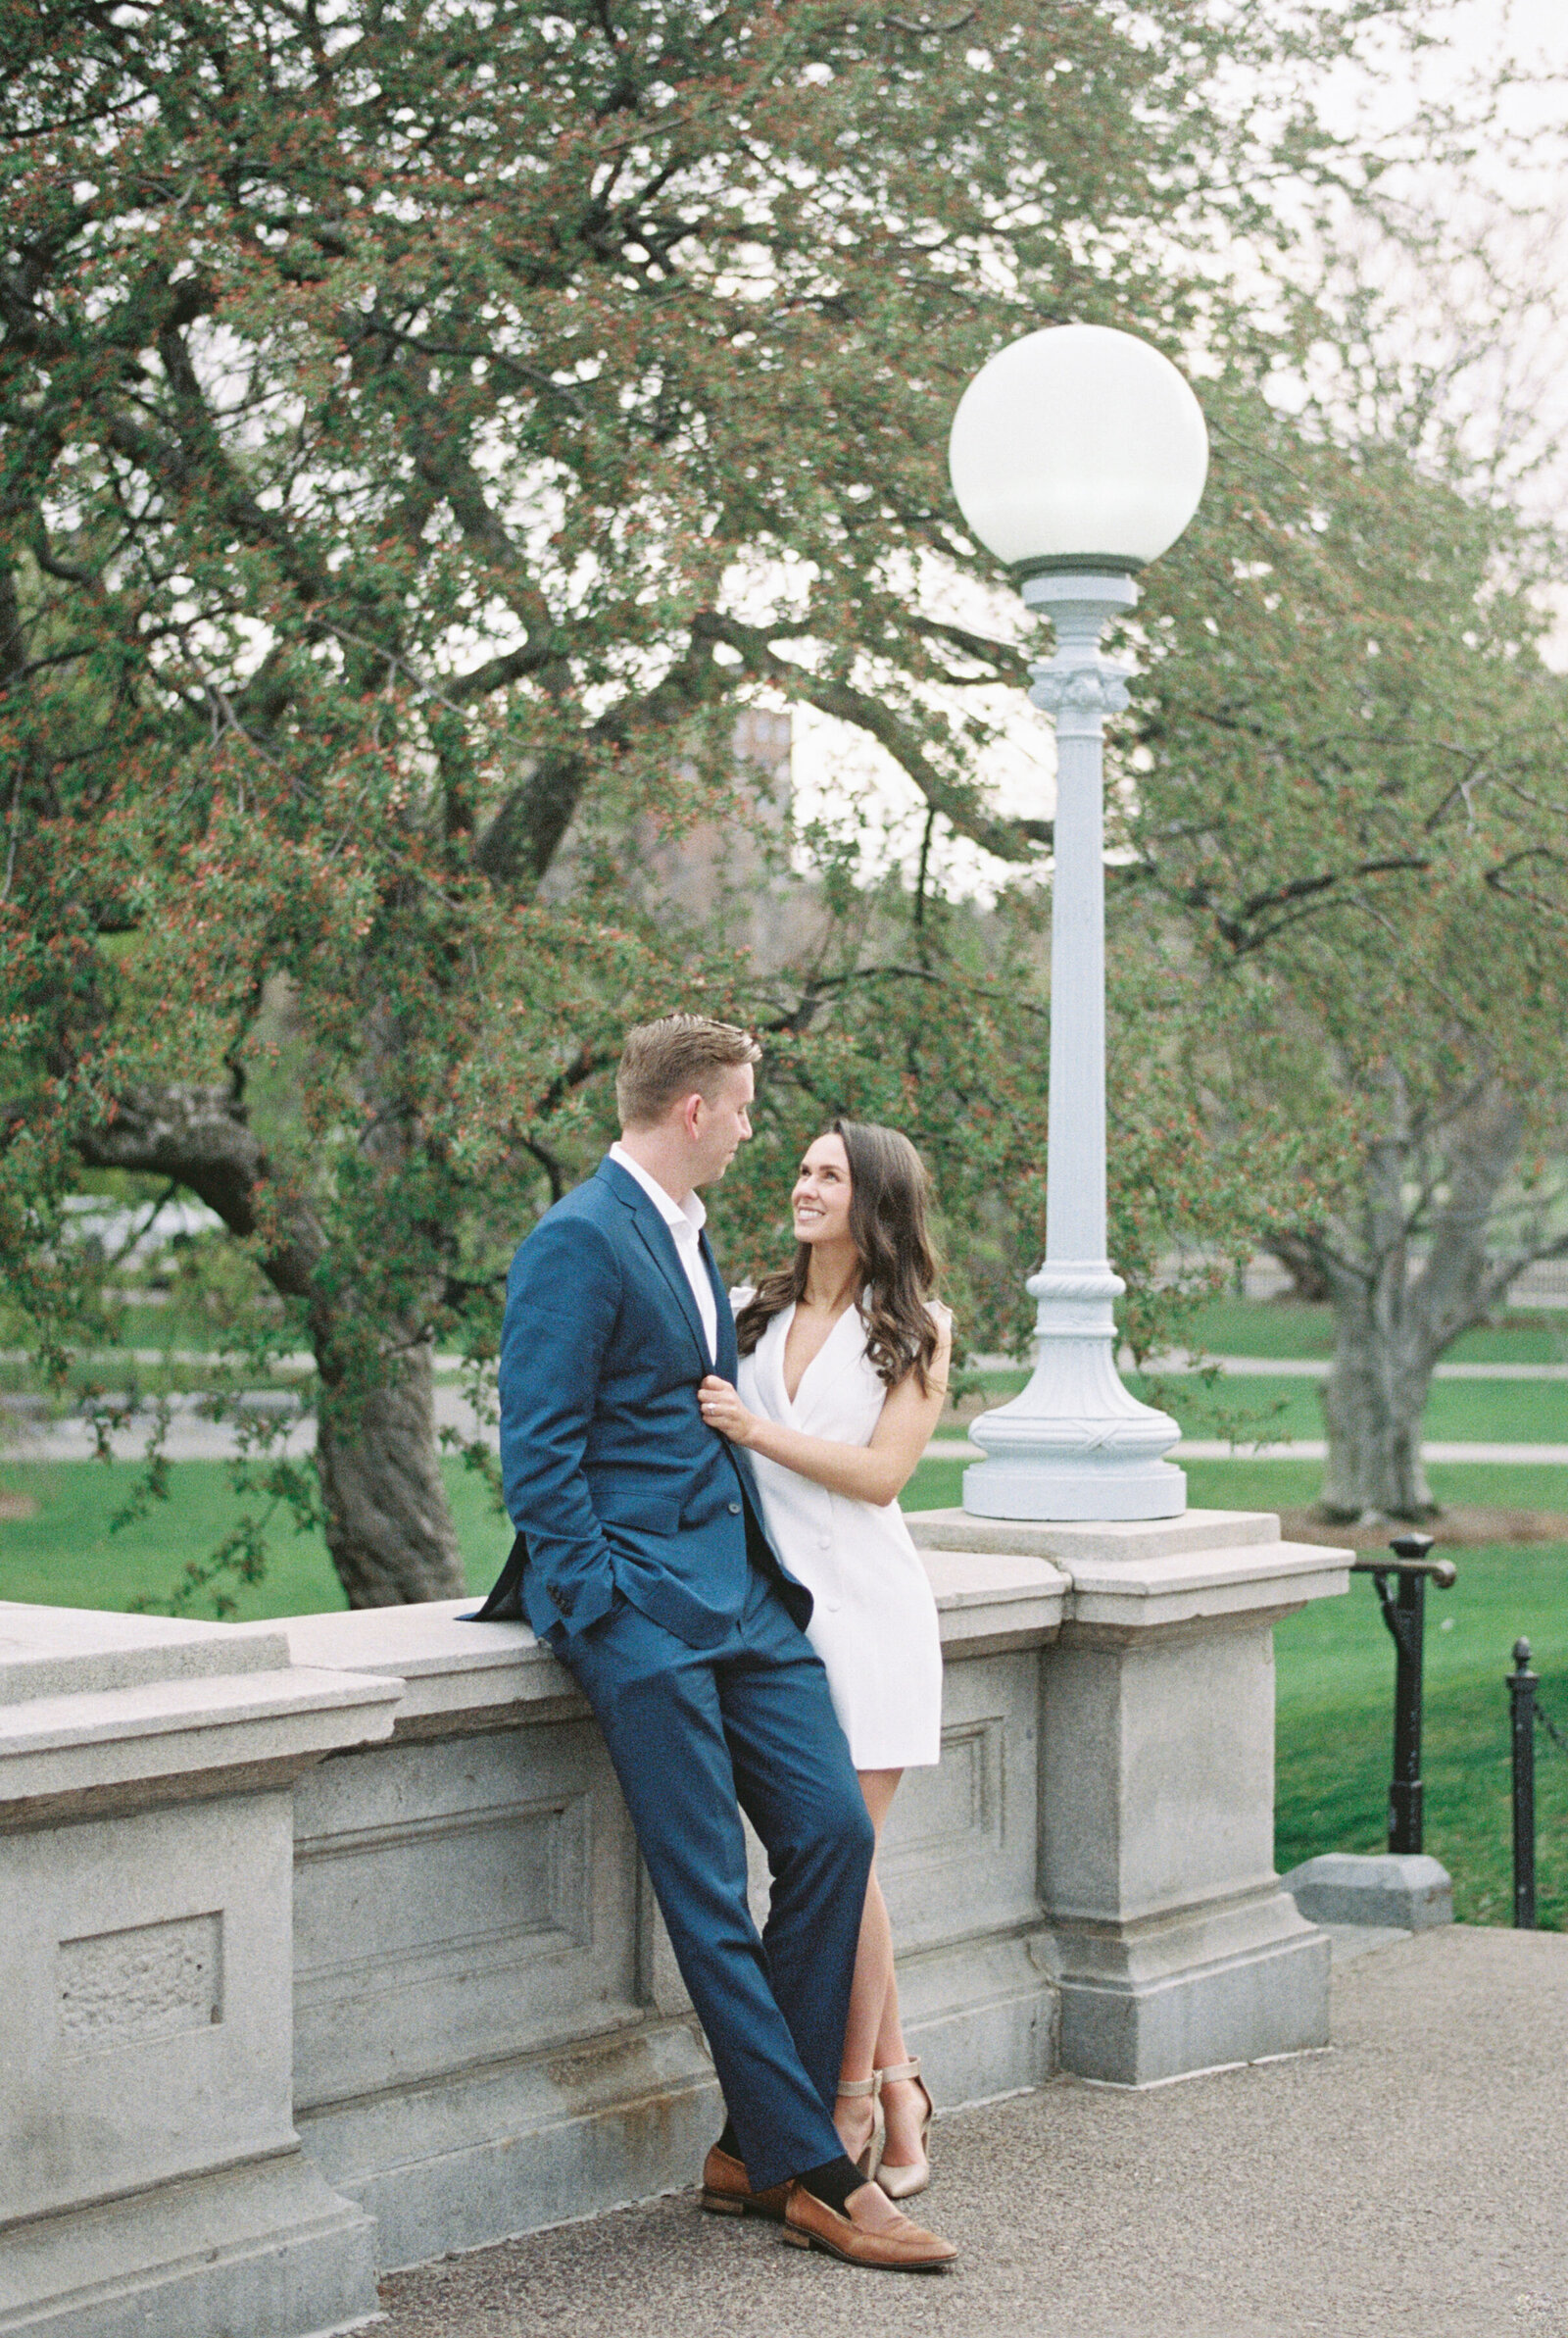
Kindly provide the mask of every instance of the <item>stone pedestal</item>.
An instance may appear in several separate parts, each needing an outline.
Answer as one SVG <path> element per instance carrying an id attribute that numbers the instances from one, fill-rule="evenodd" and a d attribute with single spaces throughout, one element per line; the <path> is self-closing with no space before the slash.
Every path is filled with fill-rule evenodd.
<path id="1" fill-rule="evenodd" d="M 949 1511 L 911 1516 L 910 1526 L 933 1568 L 1008 1554 L 1047 1563 L 1064 1578 L 1059 1633 L 1041 1655 L 1039 1893 L 1060 1993 L 1060 2067 L 1084 2078 L 1134 2086 L 1327 2044 L 1329 1943 L 1282 1889 L 1273 1867 L 1273 1623 L 1314 1598 L 1346 1591 L 1350 1554 L 1281 1542 L 1273 1515 L 1202 1512 L 1152 1522 L 1023 1523 Z"/>
<path id="2" fill-rule="evenodd" d="M 221 1626 L 0 1604 L 0 1939 L 6 1944 L 0 2029 L 0 2330 L 53 2338 L 293 2338 L 362 2323 L 377 2313 L 370 2220 L 303 2158 L 292 2122 L 293 1782 L 327 1752 L 390 1732 L 397 1683 L 294 1667 L 282 1632 L 238 1637 Z"/>

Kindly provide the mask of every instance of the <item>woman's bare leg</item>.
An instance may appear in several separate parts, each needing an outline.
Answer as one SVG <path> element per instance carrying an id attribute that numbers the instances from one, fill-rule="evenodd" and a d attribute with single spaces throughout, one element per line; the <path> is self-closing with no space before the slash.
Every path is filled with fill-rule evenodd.
<path id="1" fill-rule="evenodd" d="M 852 2082 L 870 2078 L 874 2067 L 906 2059 L 902 2048 L 890 1924 L 873 1862 L 861 1921 L 841 2067 L 841 2079 Z M 871 2133 L 875 2113 L 869 2097 L 840 2097 L 835 2109 L 835 2123 L 849 2158 L 858 2159 Z M 878 1838 L 902 1775 L 902 1770 L 859 1771 L 859 1783 Z M 897 2053 L 884 2053 L 890 2033 L 897 2044 Z M 914 2090 L 903 2085 L 893 2091 L 901 2095 Z"/>

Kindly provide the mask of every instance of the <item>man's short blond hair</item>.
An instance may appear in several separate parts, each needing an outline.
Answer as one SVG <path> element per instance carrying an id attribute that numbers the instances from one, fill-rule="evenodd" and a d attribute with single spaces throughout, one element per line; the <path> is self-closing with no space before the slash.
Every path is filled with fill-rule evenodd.
<path id="1" fill-rule="evenodd" d="M 623 1128 L 647 1127 L 659 1123 L 676 1101 L 695 1092 L 710 1096 L 719 1072 L 760 1061 L 761 1048 L 748 1031 L 722 1021 L 690 1014 L 676 1014 L 634 1027 L 626 1036 L 616 1078 L 617 1109 Z"/>

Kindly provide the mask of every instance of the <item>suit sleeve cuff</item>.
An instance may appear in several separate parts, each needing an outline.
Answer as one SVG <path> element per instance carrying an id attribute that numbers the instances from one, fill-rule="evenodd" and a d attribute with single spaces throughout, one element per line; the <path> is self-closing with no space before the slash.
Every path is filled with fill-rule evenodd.
<path id="1" fill-rule="evenodd" d="M 615 1588 L 612 1577 L 607 1570 L 604 1575 L 585 1585 L 573 1600 L 569 1614 L 565 1617 L 565 1625 L 569 1634 L 576 1636 L 588 1630 L 610 1613 L 615 1599 Z"/>

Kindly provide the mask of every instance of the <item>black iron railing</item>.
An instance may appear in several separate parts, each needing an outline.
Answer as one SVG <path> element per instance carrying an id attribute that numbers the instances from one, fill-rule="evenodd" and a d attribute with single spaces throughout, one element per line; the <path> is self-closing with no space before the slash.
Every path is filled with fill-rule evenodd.
<path id="1" fill-rule="evenodd" d="M 1528 1639 L 1520 1637 L 1513 1649 L 1514 1670 L 1505 1676 L 1509 1692 L 1512 1747 L 1513 1918 L 1514 1928 L 1537 1928 L 1535 1768 L 1536 1733 L 1538 1726 L 1556 1749 L 1568 1756 L 1568 1738 L 1540 1705 L 1537 1696 L 1539 1677 L 1531 1668 L 1531 1649 Z"/>
<path id="2" fill-rule="evenodd" d="M 1432 1560 L 1433 1537 L 1412 1531 L 1392 1539 L 1393 1560 L 1357 1558 L 1350 1571 L 1371 1573 L 1382 1614 L 1396 1647 L 1395 1714 L 1393 1766 L 1388 1805 L 1388 1847 L 1391 1853 L 1419 1854 L 1423 1846 L 1423 1792 L 1421 1776 L 1422 1693 L 1426 1583 L 1429 1577 L 1439 1588 L 1451 1588 L 1457 1573 L 1450 1560 Z"/>

